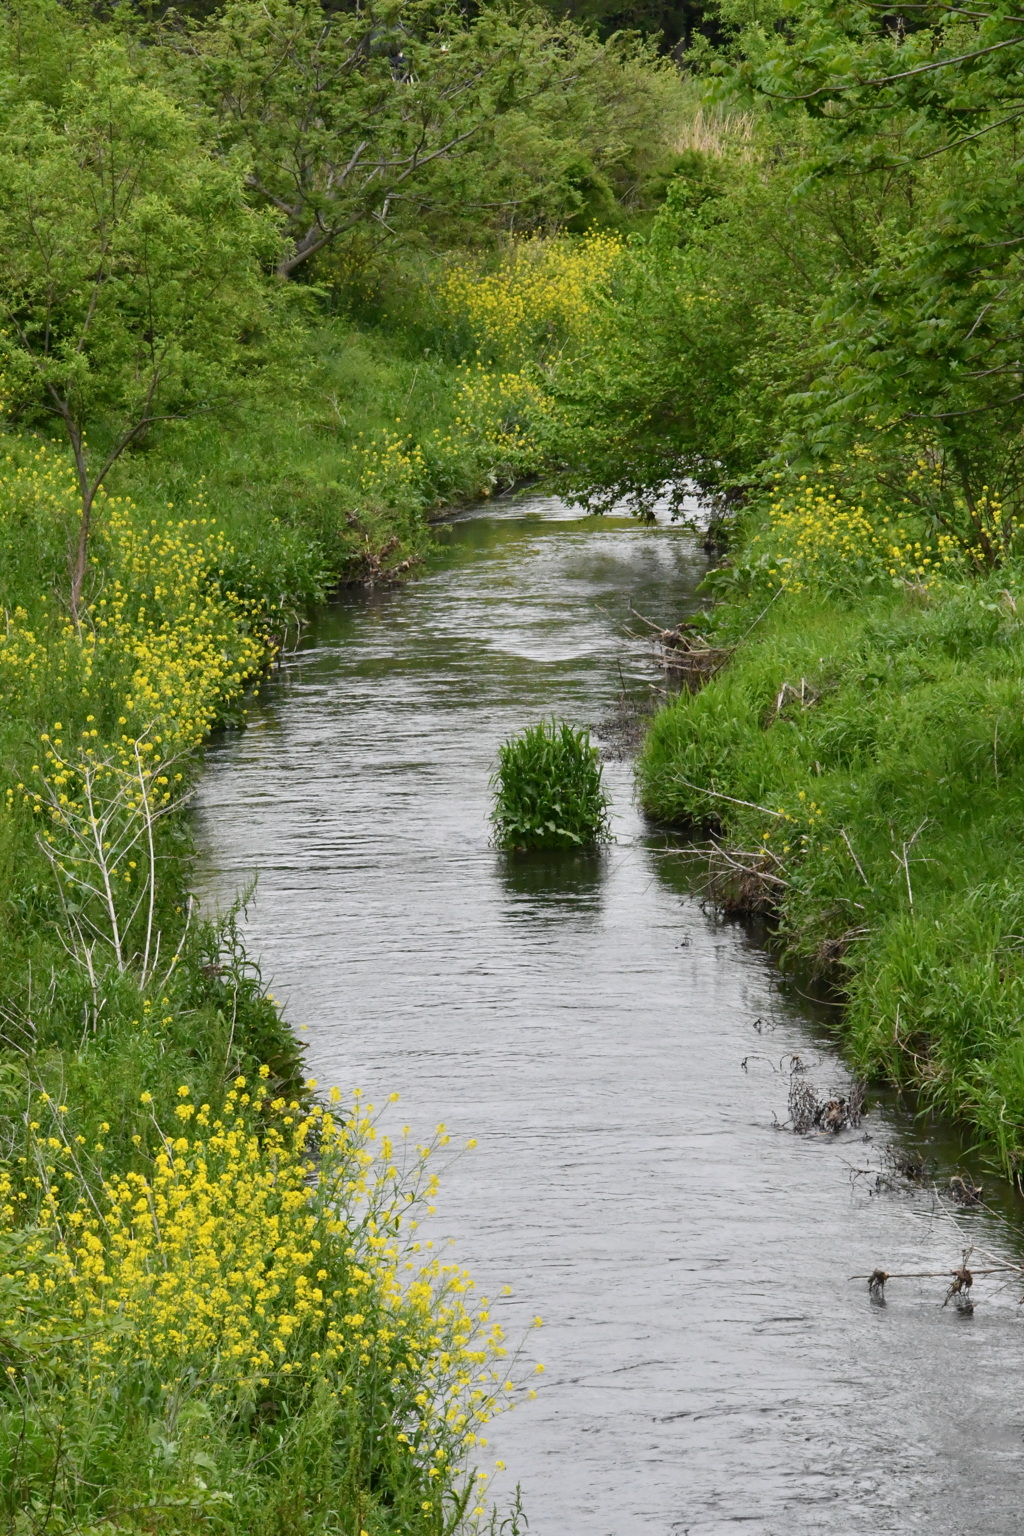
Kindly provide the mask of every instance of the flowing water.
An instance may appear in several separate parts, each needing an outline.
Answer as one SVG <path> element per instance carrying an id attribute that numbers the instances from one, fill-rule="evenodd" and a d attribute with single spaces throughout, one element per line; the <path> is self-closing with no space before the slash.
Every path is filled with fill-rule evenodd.
<path id="1" fill-rule="evenodd" d="M 483 1458 L 509 1464 L 499 1494 L 521 1482 L 531 1536 L 940 1532 L 945 1536 L 1001 1536 L 1021 1529 L 1023 1323 L 1016 1290 L 979 1280 L 973 1317 L 942 1307 L 943 1281 L 889 1281 L 887 1305 L 870 1305 L 862 1274 L 949 1268 L 966 1239 L 926 1191 L 875 1192 L 863 1170 L 914 1136 L 897 1106 L 877 1102 L 860 1132 L 802 1139 L 785 1130 L 788 1059 L 797 1052 L 821 1089 L 845 1079 L 818 1019 L 785 990 L 754 936 L 704 910 L 672 839 L 645 824 L 631 802 L 631 764 L 613 750 L 606 768 L 618 841 L 600 858 L 508 859 L 488 847 L 489 772 L 500 740 L 552 710 L 593 726 L 614 748 L 622 698 L 644 701 L 665 681 L 630 609 L 667 624 L 695 610 L 704 557 L 680 528 L 582 519 L 560 503 L 534 498 L 465 515 L 442 530 L 436 560 L 400 589 L 350 595 L 328 609 L 253 712 L 250 729 L 211 751 L 199 805 L 206 899 L 221 902 L 258 870 L 246 932 L 322 1083 L 402 1095 L 395 1121 L 425 1136 L 443 1119 L 456 1141 L 479 1140 L 444 1178 L 440 1216 L 485 1293 L 512 1286 L 498 1313 L 512 1338 L 538 1312 L 546 1326 L 528 1341 L 548 1366 L 537 1399 L 497 1422 Z M 1013 1240 L 989 1214 L 968 1212 L 959 1226 L 988 1250 L 1009 1252 Z M 955 1167 L 956 1143 L 933 1132 L 929 1144 L 942 1179 Z"/>

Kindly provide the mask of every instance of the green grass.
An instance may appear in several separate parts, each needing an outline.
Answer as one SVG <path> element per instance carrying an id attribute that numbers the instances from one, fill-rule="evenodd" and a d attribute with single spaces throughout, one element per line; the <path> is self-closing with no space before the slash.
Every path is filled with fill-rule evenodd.
<path id="1" fill-rule="evenodd" d="M 113 473 L 111 489 L 130 495 L 146 508 L 183 507 L 199 495 L 237 550 L 231 575 L 239 590 L 271 596 L 288 605 L 319 601 L 342 582 L 398 574 L 425 553 L 430 515 L 443 506 L 469 501 L 512 483 L 523 467 L 494 450 L 485 422 L 469 420 L 461 390 L 460 365 L 451 356 L 424 353 L 401 337 L 364 330 L 343 319 L 320 318 L 302 330 L 289 355 L 252 384 L 226 420 L 200 417 L 170 429 Z M 411 465 L 404 462 L 414 444 L 421 453 Z"/>
<path id="2" fill-rule="evenodd" d="M 111 495 L 130 497 L 138 526 L 206 517 L 223 529 L 231 546 L 221 584 L 261 603 L 276 605 L 273 629 L 347 580 L 382 577 L 415 563 L 429 545 L 429 518 L 436 507 L 489 492 L 516 468 L 496 460 L 484 433 L 463 421 L 458 366 L 451 358 L 407 354 L 400 337 L 373 335 L 339 319 L 323 319 L 301 331 L 301 357 L 292 352 L 278 373 L 254 382 L 227 424 L 202 419 L 173 428 L 119 465 L 109 484 Z M 73 1084 L 83 1114 L 108 1119 L 112 1095 L 127 1145 L 141 1088 L 165 1084 L 170 1092 L 187 1068 L 209 1093 L 224 1075 L 272 1058 L 291 1087 L 300 1075 L 298 1046 L 252 979 L 257 973 L 234 943 L 225 968 L 217 960 L 219 937 L 208 925 L 193 924 L 181 967 L 166 989 L 175 1025 L 161 1033 L 147 1016 L 160 1005 L 123 979 L 107 1001 L 99 1026 L 82 1028 L 89 992 L 62 949 L 60 897 L 15 786 L 31 781 L 42 734 L 60 719 L 70 740 L 84 728 L 87 713 L 114 735 L 124 680 L 117 674 L 84 690 L 77 670 L 49 663 L 30 676 L 17 676 L 0 655 L 0 795 L 11 789 L 13 802 L 0 804 L 0 969 L 7 1042 L 18 1058 L 30 1038 L 34 1072 Z M 22 608 L 35 636 L 55 654 L 66 611 L 67 553 L 75 509 L 12 492 L 19 470 L 29 472 L 42 448 L 47 464 L 67 459 L 61 440 L 10 430 L 0 441 L 5 479 L 0 491 L 0 522 L 5 554 L 0 566 L 0 620 Z M 161 923 L 173 953 L 187 902 L 192 843 L 188 816 L 181 813 L 161 827 Z M 129 574 L 111 565 L 100 505 L 94 542 L 94 596 Z M 421 459 L 376 473 L 379 456 L 363 448 L 386 441 L 427 445 Z M 244 697 L 223 701 L 222 718 L 229 725 L 244 722 Z M 38 1006 L 40 978 L 45 978 L 45 1007 Z"/>
<path id="3" fill-rule="evenodd" d="M 494 778 L 495 802 L 492 817 L 497 847 L 507 850 L 578 849 L 594 848 L 609 838 L 607 797 L 603 787 L 599 753 L 590 743 L 589 732 L 555 718 L 528 728 L 502 745 Z"/>
<path id="4" fill-rule="evenodd" d="M 788 960 L 832 977 L 849 998 L 838 1028 L 857 1066 L 923 1090 L 927 1102 L 966 1118 L 1006 1169 L 1018 1170 L 1024 1155 L 1024 671 L 1024 570 L 1006 568 L 991 577 L 968 579 L 935 593 L 865 597 L 855 605 L 804 595 L 784 595 L 703 693 L 682 696 L 656 716 L 638 768 L 642 803 L 649 814 L 670 822 L 716 823 L 732 856 L 749 874 L 724 865 L 719 888 L 738 907 L 770 901 L 779 910 L 781 950 Z M 717 613 L 718 640 L 739 639 L 762 605 L 733 600 Z"/>

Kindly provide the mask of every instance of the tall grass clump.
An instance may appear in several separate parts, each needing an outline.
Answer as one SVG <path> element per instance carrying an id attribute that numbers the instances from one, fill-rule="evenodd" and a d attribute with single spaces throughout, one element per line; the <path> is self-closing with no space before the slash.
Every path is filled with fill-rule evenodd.
<path id="1" fill-rule="evenodd" d="M 589 732 L 553 717 L 550 722 L 542 721 L 505 742 L 499 750 L 498 766 L 491 783 L 495 790 L 495 804 L 492 816 L 497 847 L 508 850 L 595 848 L 609 839 L 608 806 L 598 751 L 591 745 Z"/>

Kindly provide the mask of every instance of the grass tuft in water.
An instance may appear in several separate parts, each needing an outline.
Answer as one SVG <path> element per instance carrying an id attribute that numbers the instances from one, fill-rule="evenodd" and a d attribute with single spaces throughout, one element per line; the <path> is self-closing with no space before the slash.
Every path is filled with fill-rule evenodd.
<path id="1" fill-rule="evenodd" d="M 608 820 L 608 800 L 602 781 L 602 769 L 597 749 L 591 745 L 589 731 L 554 718 L 530 727 L 501 745 L 497 769 L 491 781 L 496 795 L 492 819 L 497 847 L 508 850 L 593 848 L 610 839 Z"/>

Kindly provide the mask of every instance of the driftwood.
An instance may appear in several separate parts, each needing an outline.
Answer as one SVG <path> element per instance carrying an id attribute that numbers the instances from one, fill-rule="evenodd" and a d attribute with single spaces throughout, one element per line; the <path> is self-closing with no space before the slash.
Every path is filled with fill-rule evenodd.
<path id="1" fill-rule="evenodd" d="M 877 1302 L 885 1302 L 885 1285 L 891 1280 L 938 1278 L 947 1281 L 947 1288 L 942 1304 L 944 1308 L 952 1300 L 957 1310 L 965 1314 L 973 1313 L 974 1305 L 971 1293 L 976 1279 L 997 1274 L 1009 1274 L 1024 1277 L 1024 1266 L 1007 1263 L 993 1263 L 983 1268 L 970 1269 L 969 1262 L 975 1246 L 970 1245 L 963 1250 L 960 1264 L 948 1270 L 905 1272 L 889 1272 L 877 1267 L 870 1275 L 853 1275 L 850 1280 L 866 1280 L 871 1298 Z"/>
<path id="2" fill-rule="evenodd" d="M 664 668 L 692 692 L 696 692 L 713 678 L 733 653 L 733 647 L 717 647 L 708 645 L 703 636 L 687 634 L 685 627 L 681 625 L 661 632 L 662 660 Z"/>
<path id="3" fill-rule="evenodd" d="M 766 847 L 752 850 L 728 849 L 714 841 L 707 851 L 709 872 L 708 891 L 711 898 L 722 911 L 733 914 L 770 913 L 776 909 L 781 893 L 790 883 L 778 871 L 785 867 L 780 857 Z"/>
<path id="4" fill-rule="evenodd" d="M 766 605 L 735 643 L 727 646 L 713 646 L 693 621 L 685 620 L 668 629 L 630 607 L 630 612 L 646 626 L 661 643 L 663 665 L 669 674 L 694 693 L 713 678 L 765 617 L 786 588 L 780 586 Z"/>
<path id="5" fill-rule="evenodd" d="M 746 1072 L 753 1062 L 766 1062 L 774 1072 L 789 1078 L 787 1119 L 784 1123 L 772 1116 L 777 1129 L 787 1129 L 803 1137 L 814 1133 L 833 1136 L 844 1130 L 854 1130 L 860 1127 L 865 1115 L 866 1084 L 859 1078 L 851 1078 L 844 1089 L 819 1092 L 810 1079 L 811 1067 L 797 1054 L 783 1055 L 777 1065 L 772 1059 L 759 1052 L 744 1057 L 740 1067 Z M 759 1017 L 751 1025 L 760 1035 L 774 1027 Z"/>
<path id="6" fill-rule="evenodd" d="M 960 1263 L 948 1269 L 904 1272 L 889 1272 L 879 1267 L 870 1273 L 851 1276 L 850 1280 L 866 1280 L 871 1300 L 880 1304 L 885 1303 L 885 1287 L 890 1280 L 941 1279 L 946 1281 L 946 1290 L 941 1306 L 945 1307 L 952 1301 L 957 1311 L 965 1315 L 973 1314 L 975 1302 L 971 1294 L 976 1280 L 994 1275 L 1016 1276 L 1024 1281 L 1024 1264 L 1015 1264 L 970 1242 L 962 1251 Z M 985 1263 L 980 1267 L 971 1267 L 970 1260 L 976 1251 Z M 970 1181 L 958 1181 L 966 1184 L 980 1199 L 981 1188 Z M 956 1224 L 955 1218 L 947 1211 L 947 1216 Z"/>
<path id="7" fill-rule="evenodd" d="M 680 682 L 692 692 L 696 692 L 717 673 L 733 653 L 735 646 L 723 647 L 711 645 L 694 622 L 685 620 L 670 628 L 665 628 L 631 607 L 631 613 L 645 625 L 660 644 L 663 666 L 673 679 Z"/>
<path id="8" fill-rule="evenodd" d="M 865 1085 L 855 1079 L 845 1095 L 833 1093 L 822 1099 L 806 1078 L 794 1071 L 791 1075 L 788 1109 L 790 1126 L 797 1134 L 806 1135 L 815 1130 L 834 1135 L 845 1129 L 856 1129 L 862 1123 L 865 1104 Z"/>

